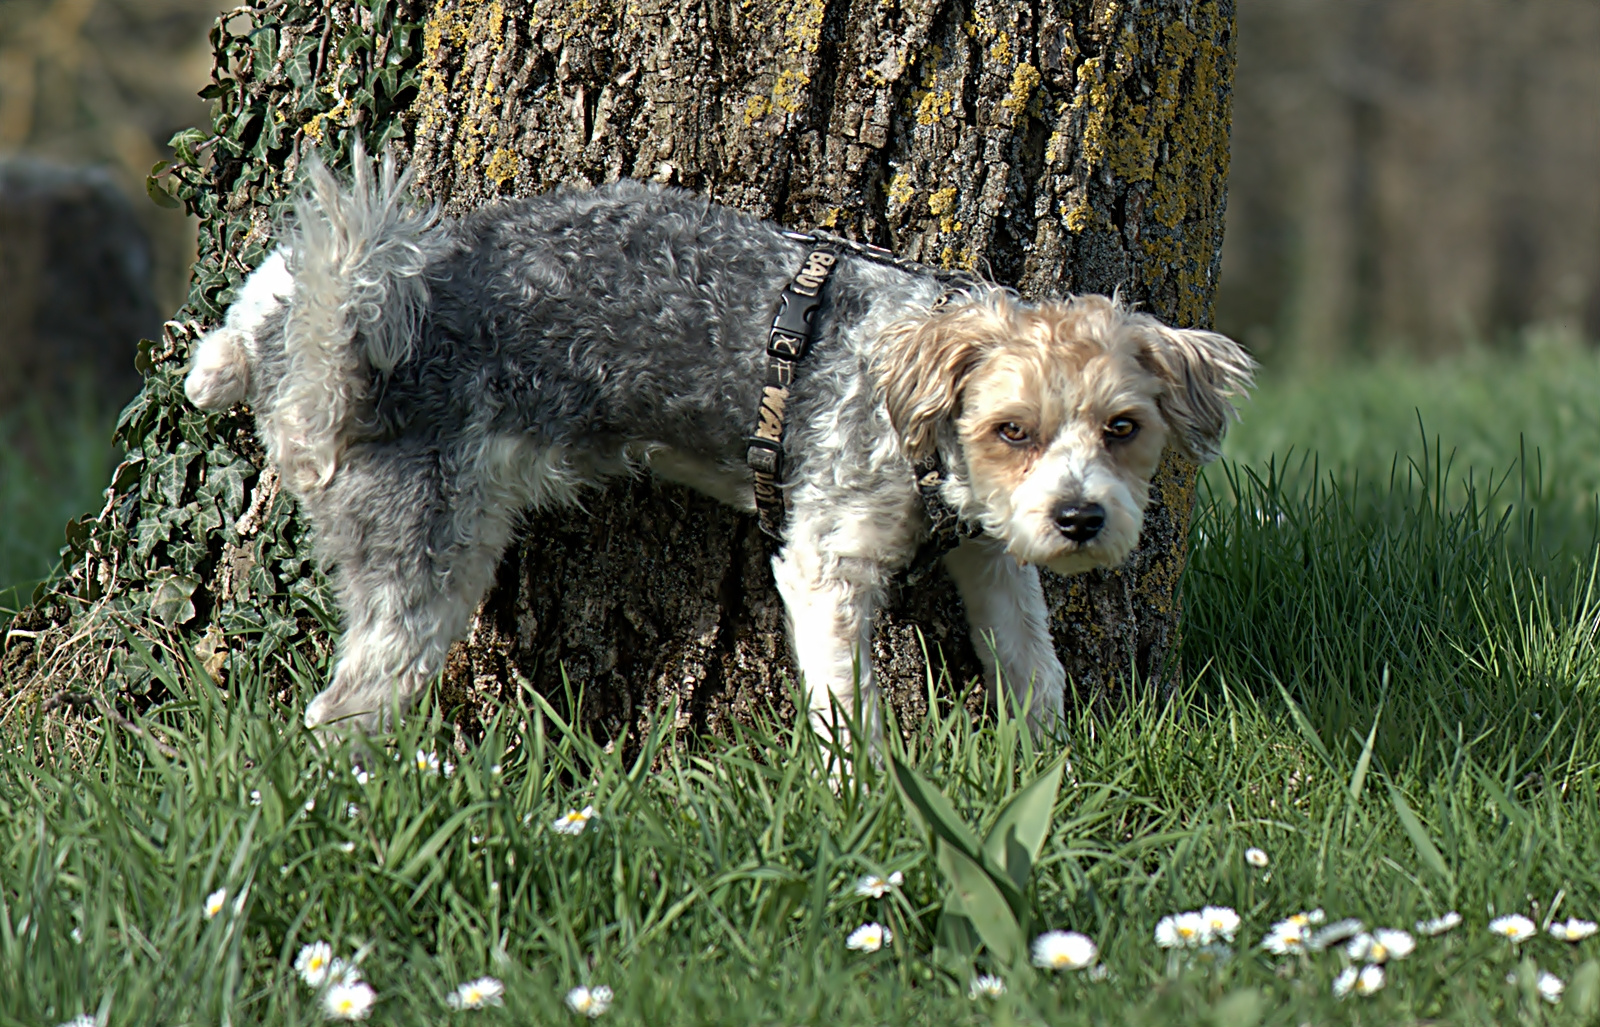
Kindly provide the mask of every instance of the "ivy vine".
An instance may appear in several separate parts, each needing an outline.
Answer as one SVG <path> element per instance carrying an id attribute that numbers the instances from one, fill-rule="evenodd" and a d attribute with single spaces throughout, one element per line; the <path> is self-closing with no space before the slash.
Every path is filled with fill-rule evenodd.
<path id="1" fill-rule="evenodd" d="M 105 671 L 123 690 L 142 695 L 153 686 L 148 664 L 122 642 L 130 625 L 183 632 L 217 671 L 233 653 L 249 650 L 254 663 L 302 646 L 324 649 L 335 618 L 330 592 L 312 557 L 309 532 L 264 462 L 248 409 L 206 414 L 189 405 L 182 390 L 189 353 L 204 331 L 218 324 L 242 279 L 269 254 L 293 193 L 298 165 L 315 148 L 332 167 L 343 163 L 358 135 L 371 153 L 408 136 L 407 111 L 418 90 L 422 32 L 420 7 L 402 0 L 336 0 L 326 3 L 255 0 L 220 17 L 211 31 L 213 77 L 201 95 L 215 101 L 210 128 L 188 128 L 172 137 L 173 159 L 156 165 L 145 184 L 153 201 L 183 208 L 200 219 L 199 250 L 187 302 L 159 339 L 140 342 L 136 363 L 145 380 L 141 393 L 120 415 L 114 438 L 127 454 L 112 476 L 101 511 L 68 522 L 61 575 L 39 587 L 26 617 L 42 630 L 27 661 L 35 673 Z M 19 662 L 7 651 L 7 670 Z"/>

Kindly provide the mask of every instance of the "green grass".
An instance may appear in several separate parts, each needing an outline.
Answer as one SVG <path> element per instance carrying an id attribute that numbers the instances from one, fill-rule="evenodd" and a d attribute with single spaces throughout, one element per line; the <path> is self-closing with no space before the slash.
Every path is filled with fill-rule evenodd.
<path id="1" fill-rule="evenodd" d="M 379 996 L 372 1023 L 576 1023 L 561 997 L 580 982 L 612 986 L 617 1002 L 601 1024 L 1010 1024 L 1593 1023 L 1600 1018 L 1600 937 L 1571 947 L 1542 935 L 1515 951 L 1485 930 L 1491 914 L 1600 916 L 1600 741 L 1595 724 L 1600 608 L 1588 521 L 1600 459 L 1559 410 L 1600 377 L 1587 354 L 1569 353 L 1426 368 L 1357 369 L 1310 384 L 1269 381 L 1230 450 L 1250 459 L 1208 471 L 1185 600 L 1184 687 L 1174 701 L 1073 718 L 1058 738 L 1036 742 L 1003 716 L 975 723 L 941 703 L 900 751 L 982 829 L 1008 797 L 1064 753 L 1069 765 L 1027 894 L 1035 923 L 1093 936 L 1109 977 L 1000 967 L 1011 989 L 998 1003 L 966 998 L 967 970 L 952 971 L 933 951 L 945 884 L 933 850 L 882 767 L 863 759 L 835 793 L 810 734 L 772 723 L 682 752 L 657 736 L 607 750 L 568 730 L 536 701 L 500 712 L 483 740 L 454 752 L 430 709 L 368 753 L 369 781 L 354 779 L 348 752 L 319 750 L 295 723 L 324 668 L 300 667 L 287 704 L 244 667 L 221 696 L 185 654 L 158 647 L 150 655 L 170 698 L 143 719 L 145 738 L 97 719 L 11 721 L 0 763 L 0 1024 L 49 1025 L 101 1010 L 117 1025 L 312 1024 L 320 1014 L 291 967 L 301 944 L 323 938 L 360 964 Z M 1389 967 L 1387 987 L 1368 999 L 1330 996 L 1341 955 L 1269 958 L 1257 945 L 1272 921 L 1310 907 L 1388 927 L 1458 909 L 1467 922 Z M 1231 961 L 1187 966 L 1155 947 L 1151 931 L 1165 913 L 1230 904 L 1244 919 Z M 476 1014 L 445 1009 L 449 988 L 485 973 L 507 982 L 506 1007 Z M 871 956 L 845 950 L 846 934 L 867 919 L 890 925 L 894 944 Z M 854 896 L 857 876 L 900 870 L 905 884 L 880 901 Z M 576 838 L 550 830 L 556 816 L 593 803 L 600 816 Z M 1533 994 L 1534 965 L 1569 982 L 1560 1006 Z M 1459 393 L 1481 378 L 1489 404 L 1433 399 L 1442 380 Z M 415 769 L 419 748 L 454 761 L 450 777 Z M 201 904 L 218 887 L 229 891 L 222 915 L 207 921 Z M 1248 845 L 1271 853 L 1266 872 L 1243 863 Z M 1338 426 L 1369 410 L 1364 429 Z"/>

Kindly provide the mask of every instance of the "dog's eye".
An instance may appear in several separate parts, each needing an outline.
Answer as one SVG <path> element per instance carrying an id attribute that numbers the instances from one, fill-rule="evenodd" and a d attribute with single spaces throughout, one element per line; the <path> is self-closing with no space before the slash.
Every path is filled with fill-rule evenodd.
<path id="1" fill-rule="evenodd" d="M 1024 427 L 1015 422 L 1006 422 L 998 427 L 997 434 L 1005 441 L 1014 445 L 1021 445 L 1030 442 L 1030 434 Z"/>
<path id="2" fill-rule="evenodd" d="M 1115 417 L 1108 422 L 1105 428 L 1105 435 L 1112 440 L 1125 441 L 1134 437 L 1139 432 L 1139 425 L 1129 417 Z"/>

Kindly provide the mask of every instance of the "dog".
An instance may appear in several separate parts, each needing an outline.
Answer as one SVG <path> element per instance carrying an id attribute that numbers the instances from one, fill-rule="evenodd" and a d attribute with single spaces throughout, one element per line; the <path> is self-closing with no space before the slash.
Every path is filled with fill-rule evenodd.
<path id="1" fill-rule="evenodd" d="M 389 158 L 378 168 L 358 153 L 349 186 L 313 160 L 278 248 L 242 283 L 221 327 L 201 338 L 184 385 L 190 401 L 208 412 L 248 401 L 270 460 L 312 524 L 319 558 L 330 571 L 345 624 L 331 683 L 308 704 L 304 724 L 381 728 L 442 670 L 450 644 L 464 633 L 525 510 L 572 504 L 605 478 L 649 471 L 750 513 L 757 509 L 749 439 L 763 395 L 774 306 L 813 248 L 790 232 L 681 190 L 630 181 L 495 204 L 455 221 L 419 207 Z M 844 249 L 833 254 L 814 316 L 815 342 L 796 372 L 784 415 L 781 538 L 772 563 L 814 729 L 837 739 L 844 712 L 872 709 L 870 643 L 876 607 L 932 530 L 928 501 L 943 504 L 969 531 L 942 559 L 960 594 L 989 684 L 1044 729 L 1061 716 L 1066 677 L 1052 644 L 1038 568 L 1066 575 L 1122 564 L 1137 545 L 1153 473 L 1168 444 L 1202 464 L 1213 459 L 1255 364 L 1237 344 L 1215 332 L 1171 328 L 1111 297 L 1082 295 L 1033 303 L 976 278 L 957 288 L 929 270 Z M 919 491 L 919 467 L 941 472 Z"/>

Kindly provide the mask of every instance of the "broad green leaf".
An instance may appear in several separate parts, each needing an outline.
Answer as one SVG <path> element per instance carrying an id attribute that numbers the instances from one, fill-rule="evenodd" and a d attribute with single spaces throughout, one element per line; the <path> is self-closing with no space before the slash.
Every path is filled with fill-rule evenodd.
<path id="1" fill-rule="evenodd" d="M 970 919 L 962 914 L 952 912 L 947 906 L 938 919 L 935 934 L 937 944 L 960 965 L 949 967 L 952 972 L 969 973 L 979 947 L 982 943 Z"/>
<path id="2" fill-rule="evenodd" d="M 1266 997 L 1257 989 L 1247 988 L 1232 993 L 1219 1000 L 1211 1012 L 1211 1018 L 1216 1027 L 1255 1027 L 1261 1020 L 1266 1008 Z"/>
<path id="3" fill-rule="evenodd" d="M 1600 961 L 1591 959 L 1580 966 L 1572 976 L 1566 991 L 1564 1004 L 1579 1023 L 1592 1023 L 1600 1018 Z"/>
<path id="4" fill-rule="evenodd" d="M 976 835 L 960 816 L 948 798 L 915 770 L 891 755 L 890 762 L 902 796 L 916 819 L 936 837 L 945 840 L 973 860 L 982 860 L 982 847 Z"/>
<path id="5" fill-rule="evenodd" d="M 1025 950 L 1023 930 L 996 881 L 985 869 L 954 846 L 940 839 L 937 845 L 937 863 L 952 886 L 946 902 L 947 912 L 965 917 L 991 952 L 1004 964 L 1010 966 L 1018 965 Z"/>
<path id="6" fill-rule="evenodd" d="M 1039 854 L 1052 826 L 1054 807 L 1065 762 L 1064 756 L 1050 768 L 1030 782 L 1010 799 L 991 828 L 984 844 L 984 852 L 991 864 L 1004 869 L 1019 891 L 1026 889 L 1032 866 Z"/>

